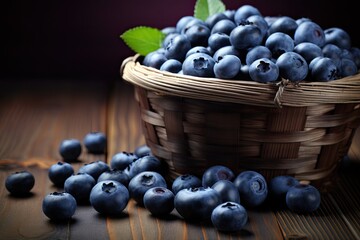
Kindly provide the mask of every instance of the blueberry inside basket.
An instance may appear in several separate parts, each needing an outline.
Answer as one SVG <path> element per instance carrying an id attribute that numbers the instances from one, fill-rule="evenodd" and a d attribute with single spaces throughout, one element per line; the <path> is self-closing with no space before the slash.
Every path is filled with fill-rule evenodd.
<path id="1" fill-rule="evenodd" d="M 123 79 L 134 86 L 136 99 L 139 104 L 146 143 L 151 149 L 153 154 L 166 163 L 170 180 L 181 174 L 193 174 L 201 176 L 205 169 L 213 165 L 226 165 L 236 173 L 246 170 L 254 170 L 260 172 L 268 179 L 278 175 L 291 175 L 301 180 L 308 181 L 324 190 L 332 186 L 338 175 L 339 164 L 348 151 L 354 134 L 360 123 L 360 74 L 328 82 L 302 82 L 295 84 L 285 80 L 277 83 L 260 83 L 251 81 L 225 80 L 214 78 L 203 78 L 171 73 L 142 65 L 137 54 L 124 60 L 120 72 Z"/>

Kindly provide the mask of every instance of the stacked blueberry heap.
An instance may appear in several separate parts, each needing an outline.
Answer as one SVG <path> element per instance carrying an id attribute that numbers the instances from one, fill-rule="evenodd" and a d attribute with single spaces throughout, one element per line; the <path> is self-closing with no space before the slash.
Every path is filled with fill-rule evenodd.
<path id="1" fill-rule="evenodd" d="M 292 81 L 331 81 L 357 74 L 360 67 L 360 49 L 352 45 L 350 36 L 344 29 L 337 27 L 324 29 L 315 22 L 308 18 L 295 19 L 288 16 L 271 17 L 262 15 L 256 7 L 249 5 L 244 5 L 235 10 L 228 10 L 211 15 L 204 20 L 191 16 L 185 16 L 179 19 L 176 26 L 161 29 L 165 37 L 160 48 L 147 54 L 143 61 L 143 65 L 166 71 L 182 74 L 201 77 L 214 77 L 224 79 L 253 80 L 259 82 L 270 82 L 285 79 Z"/>

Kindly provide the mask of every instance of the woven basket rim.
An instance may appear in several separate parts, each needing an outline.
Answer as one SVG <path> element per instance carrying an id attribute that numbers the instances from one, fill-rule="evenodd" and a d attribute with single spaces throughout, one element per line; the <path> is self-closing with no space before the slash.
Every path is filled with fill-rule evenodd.
<path id="1" fill-rule="evenodd" d="M 253 81 L 241 80 L 227 80 L 215 78 L 204 78 L 167 72 L 143 65 L 138 61 L 140 56 L 136 54 L 125 59 L 122 63 L 120 69 L 120 74 L 123 79 L 128 82 L 139 87 L 152 91 L 159 95 L 165 95 L 212 101 L 225 102 L 268 107 L 279 107 L 283 106 L 300 107 L 317 105 L 321 104 L 356 103 L 360 103 L 360 73 L 355 75 L 328 82 L 315 82 L 303 81 L 295 83 L 285 79 L 274 83 L 262 83 Z"/>

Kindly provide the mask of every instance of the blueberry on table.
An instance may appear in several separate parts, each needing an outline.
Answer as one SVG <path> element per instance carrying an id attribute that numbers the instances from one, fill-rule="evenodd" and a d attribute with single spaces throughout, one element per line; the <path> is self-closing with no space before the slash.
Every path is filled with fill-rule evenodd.
<path id="1" fill-rule="evenodd" d="M 104 172 L 98 177 L 97 182 L 103 181 L 106 180 L 111 180 L 116 181 L 122 184 L 127 187 L 130 180 L 129 176 L 122 170 L 115 169 L 111 169 Z"/>
<path id="2" fill-rule="evenodd" d="M 237 176 L 233 181 L 235 185 L 238 188 L 242 205 L 249 207 L 254 207 L 259 206 L 266 200 L 268 193 L 268 188 L 267 183 L 263 175 L 255 171 L 248 170 L 240 173 Z"/>
<path id="3" fill-rule="evenodd" d="M 42 202 L 42 209 L 44 214 L 50 219 L 56 221 L 66 221 L 70 219 L 74 214 L 76 210 L 77 206 L 77 203 L 75 199 L 71 194 L 64 192 L 54 192 L 45 196 Z"/>
<path id="4" fill-rule="evenodd" d="M 180 215 L 187 221 L 209 221 L 211 218 L 211 214 L 215 207 L 222 203 L 221 198 L 218 192 L 213 189 L 209 187 L 206 188 L 202 187 L 197 188 L 193 188 L 183 189 L 178 192 L 175 196 L 174 203 L 175 208 Z"/>
<path id="5" fill-rule="evenodd" d="M 151 188 L 156 187 L 167 187 L 167 184 L 163 176 L 156 172 L 150 171 L 145 171 L 138 174 L 131 179 L 129 183 L 128 188 L 130 195 L 130 197 L 134 199 L 140 206 L 143 206 L 143 198 L 146 191 Z"/>
<path id="6" fill-rule="evenodd" d="M 238 203 L 234 202 L 224 202 L 216 207 L 213 211 L 211 215 L 211 220 L 214 226 L 218 231 L 229 232 L 237 232 L 243 229 L 243 228 L 246 224 L 248 220 L 248 215 L 246 210 L 243 206 Z"/>
<path id="7" fill-rule="evenodd" d="M 153 171 L 162 174 L 163 170 L 162 164 L 160 160 L 154 156 L 143 156 L 145 157 L 138 158 L 131 166 L 129 170 L 129 175 L 130 179 L 141 172 L 148 171 Z"/>
<path id="8" fill-rule="evenodd" d="M 225 166 L 221 165 L 215 165 L 210 167 L 205 170 L 202 176 L 202 186 L 205 187 L 210 187 L 216 182 L 220 180 L 228 180 L 232 181 L 235 176 L 232 170 L 229 168 Z"/>
<path id="9" fill-rule="evenodd" d="M 109 170 L 111 168 L 106 163 L 100 160 L 99 160 L 88 163 L 86 163 L 79 168 L 78 173 L 86 173 L 90 175 L 97 181 L 98 177 L 104 172 Z"/>
<path id="10" fill-rule="evenodd" d="M 83 140 L 83 142 L 85 146 L 89 153 L 101 154 L 105 152 L 106 152 L 107 142 L 107 138 L 105 134 L 101 132 L 91 132 L 87 134 L 86 134 Z"/>
<path id="11" fill-rule="evenodd" d="M 129 200 L 129 193 L 127 188 L 122 184 L 116 181 L 108 180 L 104 180 L 106 181 L 101 181 L 96 184 L 92 189 L 89 197 L 90 203 L 95 210 L 101 214 L 109 216 L 110 215 L 116 216 L 121 214 L 127 205 Z"/>
<path id="12" fill-rule="evenodd" d="M 152 155 L 151 153 L 151 149 L 148 145 L 144 144 L 139 146 L 134 149 L 134 155 L 138 157 L 138 158 L 148 155 Z"/>
<path id="13" fill-rule="evenodd" d="M 174 193 L 170 190 L 164 187 L 153 187 L 155 188 L 151 188 L 146 191 L 143 197 L 143 203 L 145 208 L 152 214 L 156 216 L 162 216 L 171 213 L 174 208 Z"/>
<path id="14" fill-rule="evenodd" d="M 220 194 L 222 202 L 233 202 L 241 204 L 240 203 L 240 195 L 238 190 L 234 183 L 231 181 L 227 180 L 223 179 L 225 180 L 220 180 L 214 183 L 211 188 L 218 192 Z"/>
<path id="15" fill-rule="evenodd" d="M 32 173 L 28 171 L 24 170 L 22 171 L 18 171 L 11 174 L 6 178 L 5 185 L 6 188 L 12 195 L 17 196 L 25 196 L 29 194 L 35 183 L 35 179 Z"/>
<path id="16" fill-rule="evenodd" d="M 184 174 L 175 178 L 172 184 L 172 190 L 175 195 L 182 189 L 191 188 L 201 187 L 202 186 L 202 182 L 201 179 L 194 175 L 190 174 Z"/>
<path id="17" fill-rule="evenodd" d="M 303 184 L 297 184 L 289 189 L 286 195 L 286 203 L 289 209 L 295 212 L 304 213 L 308 213 L 313 212 L 319 208 L 321 200 L 321 196 L 319 191 L 318 190 L 318 189 L 311 185 Z"/>
<path id="18" fill-rule="evenodd" d="M 75 139 L 64 139 L 60 144 L 59 148 L 59 152 L 62 158 L 66 161 L 70 161 L 78 159 L 82 151 L 82 148 L 81 143 L 79 140 Z"/>
<path id="19" fill-rule="evenodd" d="M 88 202 L 90 193 L 92 189 L 95 185 L 96 184 L 96 180 L 90 175 L 86 173 L 78 173 L 75 175 L 73 175 L 66 179 L 64 183 L 64 188 L 65 192 L 69 193 L 76 199 L 77 203 L 86 203 Z"/>
<path id="20" fill-rule="evenodd" d="M 58 163 L 51 165 L 48 171 L 48 176 L 51 181 L 55 186 L 59 187 L 63 187 L 64 185 L 65 180 L 69 177 L 74 174 L 74 170 L 72 166 L 72 165 L 66 162 L 58 162 Z"/>
<path id="21" fill-rule="evenodd" d="M 119 152 L 113 155 L 111 160 L 110 163 L 110 167 L 113 169 L 124 170 L 127 166 L 138 158 L 138 156 L 133 153 L 128 153 L 130 152 L 122 151 L 124 152 Z"/>

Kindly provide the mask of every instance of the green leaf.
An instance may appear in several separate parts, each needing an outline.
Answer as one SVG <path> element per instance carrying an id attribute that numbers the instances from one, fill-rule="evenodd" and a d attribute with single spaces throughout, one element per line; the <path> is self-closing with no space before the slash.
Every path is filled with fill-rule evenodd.
<path id="1" fill-rule="evenodd" d="M 127 46 L 137 53 L 143 56 L 147 55 L 147 54 L 160 48 L 165 35 L 161 30 L 155 28 L 144 26 L 140 26 L 128 30 L 123 33 L 120 37 L 125 42 Z"/>
<path id="2" fill-rule="evenodd" d="M 214 14 L 224 12 L 226 9 L 224 3 L 220 0 L 197 0 L 194 11 L 194 17 L 195 17 L 204 21 L 210 16 Z"/>

